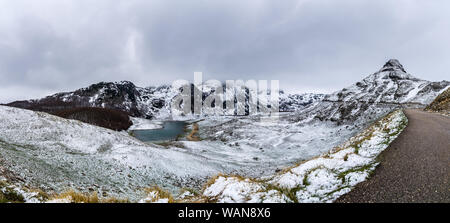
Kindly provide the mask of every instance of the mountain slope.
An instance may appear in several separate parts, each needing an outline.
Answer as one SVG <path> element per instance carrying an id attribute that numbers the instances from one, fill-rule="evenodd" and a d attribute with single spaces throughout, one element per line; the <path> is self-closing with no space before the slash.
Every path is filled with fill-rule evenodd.
<path id="1" fill-rule="evenodd" d="M 448 89 L 446 90 L 437 97 L 436 98 L 431 104 L 426 107 L 426 110 L 431 111 L 440 112 L 450 115 L 450 88 L 446 88 Z"/>
<path id="2" fill-rule="evenodd" d="M 367 121 L 374 120 L 381 115 L 401 107 L 425 107 L 450 84 L 448 81 L 434 82 L 418 79 L 407 73 L 398 60 L 390 59 L 379 71 L 348 87 L 329 95 L 326 95 L 322 101 L 310 106 L 296 115 L 291 119 L 299 121 L 311 118 L 317 119 L 322 121 L 327 120 L 334 121 L 338 123 L 363 123 Z"/>
<path id="3" fill-rule="evenodd" d="M 170 87 L 166 86 L 143 88 L 137 87 L 131 82 L 125 81 L 113 83 L 111 82 L 101 82 L 72 92 L 60 93 L 55 94 L 42 99 L 23 101 L 18 101 L 7 104 L 9 106 L 23 108 L 38 111 L 50 112 L 50 113 L 64 109 L 69 109 L 83 107 L 96 107 L 120 110 L 128 113 L 132 116 L 148 118 L 152 118 L 155 113 L 164 107 L 167 98 L 170 91 Z"/>
<path id="4" fill-rule="evenodd" d="M 84 192 L 95 191 L 100 195 L 105 194 L 138 198 L 144 191 L 140 189 L 153 185 L 160 185 L 173 190 L 183 187 L 194 187 L 199 181 L 219 172 L 223 172 L 222 164 L 207 160 L 203 157 L 189 153 L 182 149 L 174 147 L 167 148 L 152 144 L 143 143 L 124 132 L 118 132 L 72 120 L 63 119 L 49 114 L 4 106 L 0 106 L 0 174 L 4 174 L 3 168 L 11 173 L 6 175 L 14 177 L 13 181 L 25 183 L 28 187 L 42 189 L 48 192 L 54 191 L 61 192 L 68 188 L 79 190 Z"/>

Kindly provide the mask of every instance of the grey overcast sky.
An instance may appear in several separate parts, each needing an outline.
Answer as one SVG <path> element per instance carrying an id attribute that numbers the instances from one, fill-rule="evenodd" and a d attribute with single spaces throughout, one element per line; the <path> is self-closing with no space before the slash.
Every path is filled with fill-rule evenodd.
<path id="1" fill-rule="evenodd" d="M 408 72 L 420 78 L 430 80 L 449 80 L 450 44 L 450 1 L 424 0 L 284 0 L 280 1 L 266 0 L 103 0 L 0 0 L 0 103 L 14 100 L 36 98 L 61 91 L 70 91 L 101 81 L 131 80 L 139 86 L 157 85 L 163 83 L 170 83 L 176 79 L 193 79 L 193 71 L 204 71 L 204 79 L 257 79 L 280 80 L 280 87 L 290 92 L 331 92 L 347 86 L 378 70 L 390 58 L 398 58 Z"/>

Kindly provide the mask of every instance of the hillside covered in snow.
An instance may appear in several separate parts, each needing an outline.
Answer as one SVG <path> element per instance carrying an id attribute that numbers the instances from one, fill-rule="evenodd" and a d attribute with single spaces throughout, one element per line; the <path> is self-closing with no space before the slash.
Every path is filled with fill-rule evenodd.
<path id="1" fill-rule="evenodd" d="M 61 192 L 69 188 L 86 192 L 96 192 L 101 195 L 114 195 L 120 197 L 125 195 L 130 198 L 137 197 L 144 191 L 140 189 L 154 185 L 163 185 L 169 189 L 195 186 L 197 181 L 223 170 L 222 163 L 207 162 L 206 158 L 188 153 L 186 150 L 174 147 L 170 149 L 153 144 L 147 144 L 139 141 L 125 132 L 118 132 L 94 126 L 77 121 L 64 119 L 44 113 L 8 107 L 0 106 L 0 166 L 9 172 L 8 177 L 15 182 L 23 182 L 27 187 L 38 188 L 47 191 Z"/>

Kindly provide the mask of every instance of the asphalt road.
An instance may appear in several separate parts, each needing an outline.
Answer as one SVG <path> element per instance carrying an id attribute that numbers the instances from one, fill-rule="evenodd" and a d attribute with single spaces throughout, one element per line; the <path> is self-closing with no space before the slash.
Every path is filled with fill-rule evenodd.
<path id="1" fill-rule="evenodd" d="M 419 110 L 405 110 L 405 113 L 409 120 L 409 124 L 396 140 L 381 154 L 379 158 L 380 164 L 368 180 L 359 184 L 349 193 L 339 198 L 336 202 L 341 203 L 432 203 L 439 202 L 450 203 L 450 118 L 442 115 L 430 113 Z"/>

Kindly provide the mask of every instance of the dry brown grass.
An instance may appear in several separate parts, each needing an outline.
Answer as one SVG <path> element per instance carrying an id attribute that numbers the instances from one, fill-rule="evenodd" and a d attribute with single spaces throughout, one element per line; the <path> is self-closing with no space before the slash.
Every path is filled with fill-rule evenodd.
<path id="1" fill-rule="evenodd" d="M 84 193 L 78 192 L 72 189 L 62 193 L 49 196 L 49 201 L 54 200 L 62 199 L 66 199 L 70 201 L 72 203 L 129 203 L 129 199 L 121 199 L 113 197 L 103 198 L 99 198 L 96 192 L 90 193 Z"/>
<path id="2" fill-rule="evenodd" d="M 450 88 L 447 88 L 445 91 L 435 98 L 433 102 L 424 109 L 427 111 L 429 111 L 441 113 L 446 115 L 450 114 Z"/>
<path id="3" fill-rule="evenodd" d="M 101 202 L 99 203 L 129 203 L 131 202 L 127 199 L 121 199 L 113 197 L 109 197 L 107 198 L 101 199 Z"/>
<path id="4" fill-rule="evenodd" d="M 100 201 L 98 196 L 95 192 L 91 194 L 85 193 L 76 192 L 75 190 L 69 190 L 60 194 L 55 195 L 50 198 L 50 200 L 53 200 L 66 199 L 71 201 L 71 203 L 101 203 L 98 201 Z"/>
<path id="5" fill-rule="evenodd" d="M 199 130 L 199 125 L 196 123 L 194 123 L 193 126 L 193 128 L 191 132 L 186 138 L 190 141 L 201 141 L 199 136 L 197 135 Z"/>

